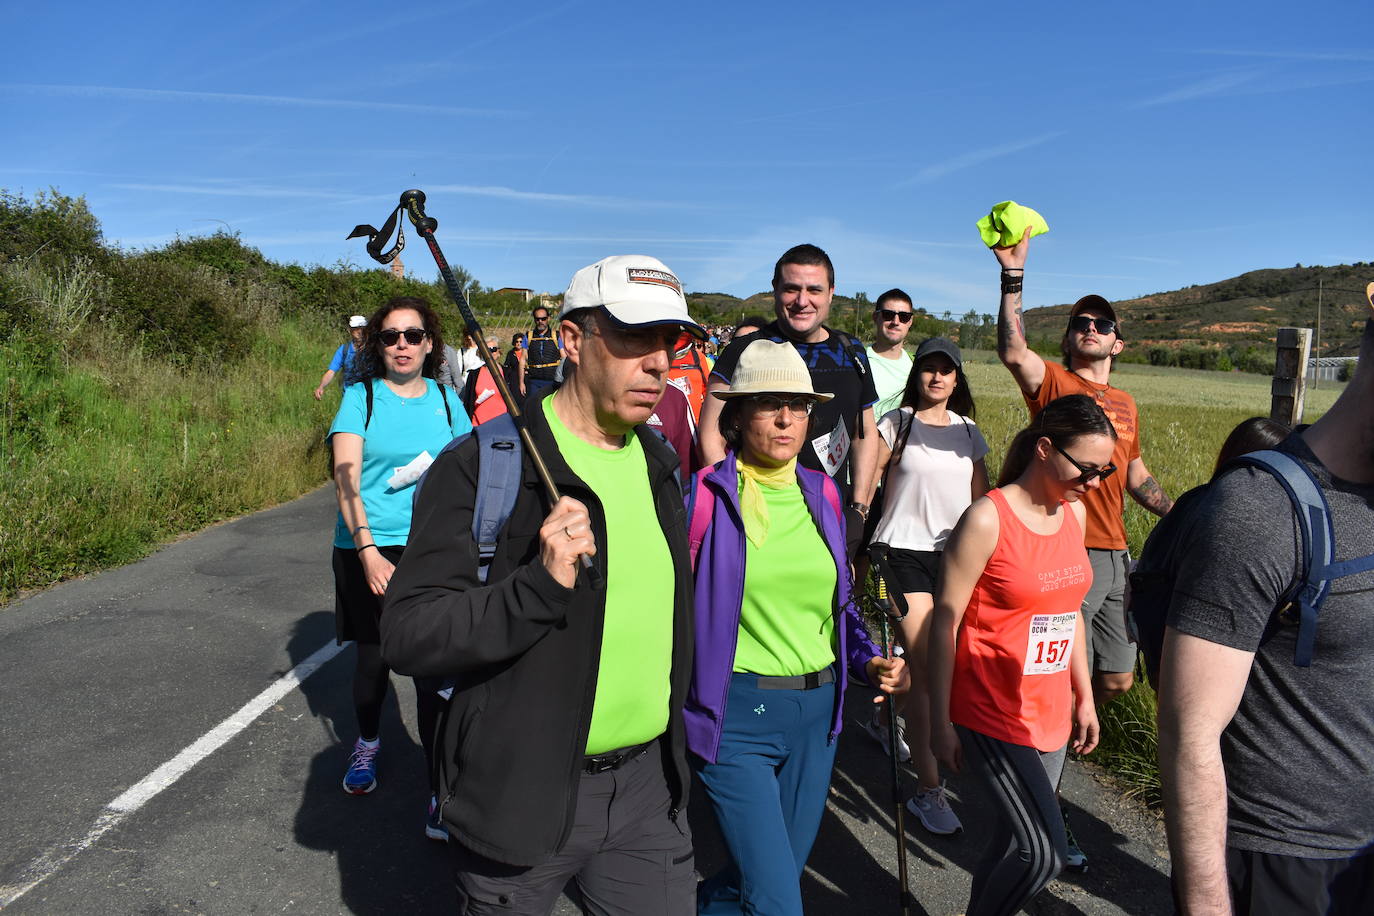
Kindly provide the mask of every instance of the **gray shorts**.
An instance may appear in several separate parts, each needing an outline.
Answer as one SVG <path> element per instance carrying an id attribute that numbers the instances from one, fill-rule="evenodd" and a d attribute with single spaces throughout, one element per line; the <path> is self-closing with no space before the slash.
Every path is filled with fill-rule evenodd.
<path id="1" fill-rule="evenodd" d="M 1133 672 L 1136 663 L 1137 647 L 1131 640 L 1126 620 L 1125 595 L 1129 557 L 1127 551 L 1088 548 L 1088 553 L 1093 574 L 1093 583 L 1082 604 L 1088 640 L 1089 669 L 1094 672 L 1117 673 Z"/>

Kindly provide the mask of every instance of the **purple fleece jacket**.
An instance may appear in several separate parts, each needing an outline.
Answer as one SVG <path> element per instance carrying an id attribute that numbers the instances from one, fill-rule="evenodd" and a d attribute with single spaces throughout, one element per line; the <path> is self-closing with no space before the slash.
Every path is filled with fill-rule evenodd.
<path id="1" fill-rule="evenodd" d="M 695 650 L 692 677 L 684 711 L 688 749 L 709 763 L 716 763 L 738 636 L 744 584 L 745 538 L 738 496 L 738 474 L 735 455 L 732 451 L 704 479 L 700 491 L 689 495 L 689 519 L 692 499 L 715 499 L 715 506 L 697 558 L 695 574 Z M 865 664 L 881 653 L 868 634 L 856 608 L 850 603 L 851 583 L 843 519 L 837 518 L 821 487 L 835 485 L 826 475 L 797 465 L 797 475 L 804 499 L 836 564 L 837 587 L 833 605 L 836 622 L 836 658 L 855 680 L 869 684 Z M 837 679 L 836 701 L 829 739 L 832 743 L 841 731 L 845 678 L 842 671 Z"/>

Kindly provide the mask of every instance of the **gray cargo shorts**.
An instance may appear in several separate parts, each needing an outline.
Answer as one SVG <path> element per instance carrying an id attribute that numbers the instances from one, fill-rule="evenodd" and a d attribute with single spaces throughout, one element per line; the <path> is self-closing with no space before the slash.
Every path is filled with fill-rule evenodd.
<path id="1" fill-rule="evenodd" d="M 1093 583 L 1082 604 L 1088 643 L 1087 647 L 1090 671 L 1109 673 L 1133 672 L 1136 663 L 1137 647 L 1131 640 L 1126 618 L 1125 597 L 1129 559 L 1128 551 L 1088 548 L 1088 553 L 1093 574 Z"/>

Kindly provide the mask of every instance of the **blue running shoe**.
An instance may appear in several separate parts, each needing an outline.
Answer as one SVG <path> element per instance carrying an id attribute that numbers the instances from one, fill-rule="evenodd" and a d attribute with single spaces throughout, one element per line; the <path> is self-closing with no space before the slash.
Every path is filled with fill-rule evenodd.
<path id="1" fill-rule="evenodd" d="M 379 743 L 369 747 L 359 738 L 355 744 L 346 773 L 342 782 L 343 788 L 347 793 L 357 795 L 371 793 L 377 786 L 375 757 L 379 748 Z"/>
<path id="2" fill-rule="evenodd" d="M 450 837 L 442 821 L 440 807 L 436 796 L 432 794 L 429 804 L 425 830 L 426 838 L 440 842 L 447 842 Z"/>

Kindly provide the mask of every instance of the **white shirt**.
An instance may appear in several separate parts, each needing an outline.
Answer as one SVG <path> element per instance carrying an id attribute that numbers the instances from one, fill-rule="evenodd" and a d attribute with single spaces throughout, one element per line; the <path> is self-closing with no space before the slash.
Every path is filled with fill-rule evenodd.
<path id="1" fill-rule="evenodd" d="M 911 428 L 899 460 L 895 453 L 888 469 L 884 491 L 883 514 L 872 541 L 902 549 L 926 551 L 942 551 L 953 527 L 970 504 L 974 462 L 984 458 L 989 449 L 984 437 L 973 421 L 947 410 L 948 426 L 933 426 L 914 418 L 912 409 L 908 407 L 887 412 L 878 423 L 878 431 L 890 448 L 895 450 L 900 430 Z"/>
<path id="2" fill-rule="evenodd" d="M 865 348 L 873 371 L 873 379 L 879 400 L 874 405 L 874 417 L 880 418 L 900 405 L 912 364 L 912 356 L 903 348 L 899 350 L 899 356 L 896 360 L 877 353 L 871 345 Z"/>

